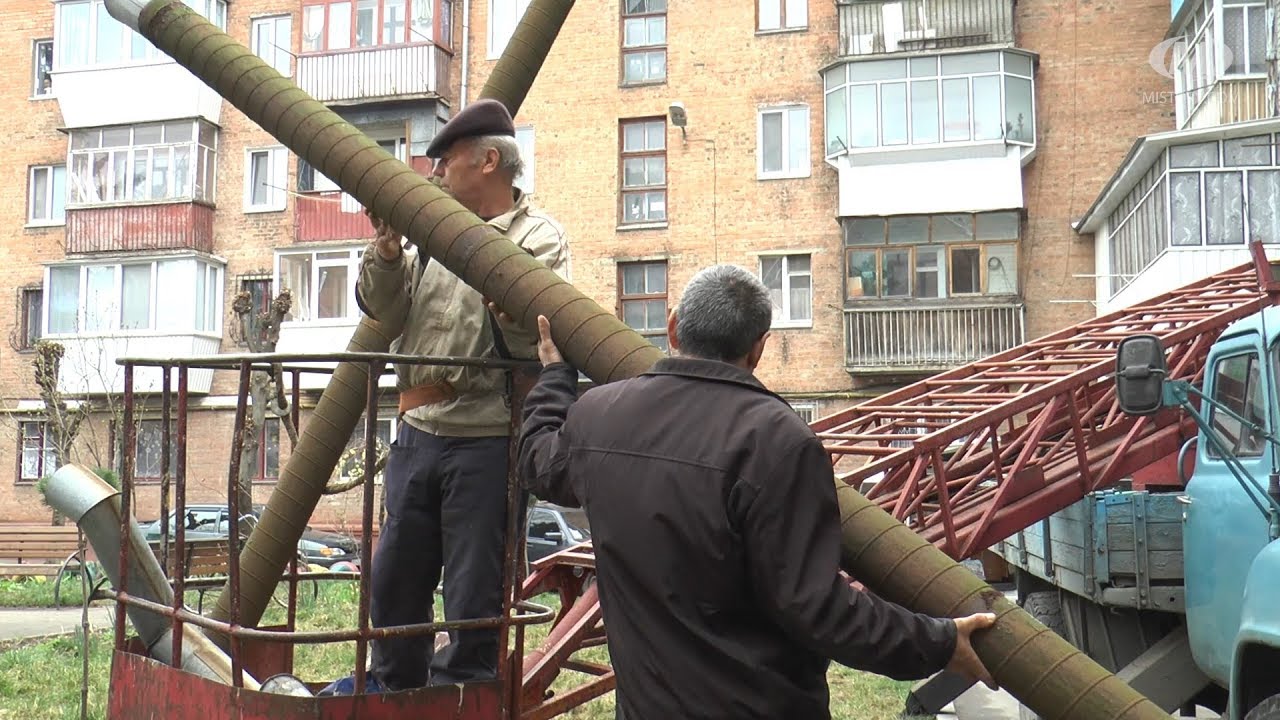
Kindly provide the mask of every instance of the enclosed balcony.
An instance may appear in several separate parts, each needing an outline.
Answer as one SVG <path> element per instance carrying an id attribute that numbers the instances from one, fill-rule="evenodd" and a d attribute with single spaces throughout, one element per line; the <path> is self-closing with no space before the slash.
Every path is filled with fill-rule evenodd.
<path id="1" fill-rule="evenodd" d="M 900 373 L 933 372 L 963 364 L 1007 349 L 1024 341 L 1024 307 L 1019 293 L 1020 217 L 1016 211 L 849 218 L 843 220 L 845 240 L 845 341 L 847 370 L 860 373 Z"/>
<path id="2" fill-rule="evenodd" d="M 1137 303 L 1249 260 L 1248 242 L 1261 240 L 1273 254 L 1280 245 L 1280 156 L 1275 149 L 1280 142 L 1280 120 L 1274 119 L 1225 126 L 1162 133 L 1140 139 L 1076 228 L 1078 232 L 1095 234 L 1098 311 L 1107 312 Z"/>
<path id="3" fill-rule="evenodd" d="M 917 52 L 981 46 L 1012 46 L 1013 40 L 1013 0 L 838 0 L 840 54 L 844 56 L 859 56 Z"/>
<path id="4" fill-rule="evenodd" d="M 216 354 L 222 340 L 224 262 L 209 256 L 189 253 L 144 256 L 118 261 L 82 260 L 48 265 L 44 284 L 46 301 L 42 309 L 43 339 L 60 343 L 65 351 L 57 384 L 60 391 L 76 398 L 123 392 L 123 372 L 116 359 L 128 356 L 180 357 Z M 159 392 L 163 381 L 157 369 L 139 369 L 133 381 L 136 392 Z M 212 370 L 193 370 L 189 383 L 192 392 L 209 392 L 212 379 Z"/>
<path id="5" fill-rule="evenodd" d="M 316 99 L 329 105 L 348 105 L 382 101 L 447 97 L 452 53 L 449 44 L 452 33 L 452 8 L 447 0 L 348 0 L 321 2 L 306 0 L 303 7 L 303 27 L 301 52 L 298 57 L 298 85 Z"/>
<path id="6" fill-rule="evenodd" d="M 213 251 L 213 209 L 217 143 L 217 129 L 205 121 L 188 119 L 156 123 L 70 130 L 69 200 L 67 206 L 66 252 L 70 254 L 184 249 L 208 253 Z"/>
<path id="7" fill-rule="evenodd" d="M 102 0 L 62 0 L 57 2 L 54 41 L 56 51 L 52 81 L 63 119 L 63 127 L 75 128 L 149 122 L 177 118 L 201 117 L 219 123 L 222 97 L 138 34 L 113 19 L 108 13 Z M 221 28 L 226 29 L 227 3 L 223 0 L 183 0 Z"/>
<path id="8" fill-rule="evenodd" d="M 1222 0 L 1218 2 L 1199 0 L 1176 5 L 1168 54 L 1164 57 L 1169 75 L 1173 76 L 1178 128 L 1197 129 L 1269 118 L 1267 91 L 1267 9 L 1264 0 Z"/>

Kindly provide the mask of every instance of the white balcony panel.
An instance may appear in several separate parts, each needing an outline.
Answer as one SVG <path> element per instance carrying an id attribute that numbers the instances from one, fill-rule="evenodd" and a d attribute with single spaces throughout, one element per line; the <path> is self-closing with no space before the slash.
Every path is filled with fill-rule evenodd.
<path id="1" fill-rule="evenodd" d="M 839 215 L 844 216 L 879 216 L 957 212 L 976 212 L 1024 207 L 1022 180 L 1023 148 L 1016 146 L 996 145 L 994 156 L 963 157 L 935 160 L 904 161 L 906 151 L 876 152 L 874 164 L 871 155 L 849 154 L 838 160 L 839 194 Z"/>
<path id="2" fill-rule="evenodd" d="M 351 103 L 381 98 L 402 97 L 424 97 L 441 94 L 448 77 L 448 56 L 442 49 L 428 43 L 300 55 L 298 59 L 298 85 L 319 101 L 326 103 Z"/>
<path id="3" fill-rule="evenodd" d="M 1217 273 L 1253 261 L 1248 246 L 1236 246 L 1181 248 L 1167 249 L 1148 265 L 1127 285 L 1113 297 L 1107 298 L 1106 283 L 1099 281 L 1098 286 L 1098 315 L 1106 314 L 1135 304 L 1174 290 Z M 1266 245 L 1265 249 L 1269 260 L 1280 260 L 1280 245 Z"/>
<path id="4" fill-rule="evenodd" d="M 63 345 L 65 350 L 59 374 L 59 390 L 71 398 L 122 394 L 124 387 L 124 367 L 116 362 L 120 358 L 175 358 L 213 355 L 219 352 L 220 338 L 205 334 L 138 333 L 134 334 L 117 333 L 108 335 L 79 335 L 48 338 Z M 135 393 L 159 393 L 162 388 L 162 370 L 152 367 L 135 367 L 133 384 Z M 189 372 L 188 391 L 197 395 L 210 392 L 213 370 L 195 369 Z M 177 369 L 172 372 L 171 389 L 177 391 Z"/>
<path id="5" fill-rule="evenodd" d="M 199 117 L 218 125 L 223 101 L 219 95 L 183 67 L 172 61 L 151 64 L 55 71 L 54 85 L 65 128 L 97 127 Z"/>
<path id="6" fill-rule="evenodd" d="M 1179 128 L 1198 129 L 1262 119 L 1269 117 L 1267 106 L 1267 90 L 1265 78 L 1223 79 L 1215 83 L 1199 106 L 1193 111 L 1189 120 L 1180 118 Z"/>
<path id="7" fill-rule="evenodd" d="M 345 352 L 358 323 L 352 322 L 313 323 L 295 322 L 282 325 L 276 351 L 280 353 L 304 353 L 309 354 Z M 328 384 L 332 374 L 326 372 L 307 372 L 300 375 L 299 384 L 303 390 L 323 390 Z M 333 368 L 337 363 L 300 362 L 288 364 L 297 367 Z M 381 377 L 379 383 L 380 387 L 395 388 L 395 375 L 388 374 Z M 286 386 L 292 387 L 292 380 L 286 374 L 285 381 Z"/>

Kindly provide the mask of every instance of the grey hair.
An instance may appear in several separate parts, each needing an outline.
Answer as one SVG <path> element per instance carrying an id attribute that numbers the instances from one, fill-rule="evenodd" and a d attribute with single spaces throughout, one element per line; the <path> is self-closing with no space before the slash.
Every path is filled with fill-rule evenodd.
<path id="1" fill-rule="evenodd" d="M 520 153 L 519 145 L 513 137 L 504 135 L 488 135 L 475 137 L 474 146 L 477 160 L 490 149 L 496 150 L 498 154 L 498 168 L 510 173 L 510 177 L 515 178 L 520 176 L 525 168 Z"/>
<path id="2" fill-rule="evenodd" d="M 722 264 L 706 268 L 697 273 L 685 288 L 677 310 L 676 334 L 680 353 L 687 356 L 730 362 L 738 361 L 746 356 L 753 345 L 769 330 L 772 319 L 772 302 L 767 288 L 757 276 L 742 267 L 730 264 Z"/>

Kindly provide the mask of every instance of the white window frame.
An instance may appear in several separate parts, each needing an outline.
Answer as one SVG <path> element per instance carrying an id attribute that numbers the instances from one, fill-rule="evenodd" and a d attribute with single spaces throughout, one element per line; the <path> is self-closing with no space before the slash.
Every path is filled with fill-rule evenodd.
<path id="1" fill-rule="evenodd" d="M 255 17 L 251 19 L 250 30 L 250 40 L 253 52 L 265 61 L 285 77 L 291 77 L 293 54 L 291 49 L 292 27 L 292 14 L 284 14 Z M 263 40 L 271 46 L 264 48 L 259 35 L 260 29 L 265 27 L 269 40 Z M 284 36 L 284 46 L 279 45 L 281 32 Z"/>
<path id="2" fill-rule="evenodd" d="M 68 206 L 77 207 L 142 203 L 195 201 L 211 204 L 215 203 L 216 167 L 220 131 L 209 122 L 201 119 L 142 123 L 125 126 L 85 128 L 71 131 L 71 149 L 68 155 Z M 162 156 L 166 177 L 165 185 L 160 196 L 152 194 L 154 172 Z M 138 143 L 139 130 L 161 128 L 162 141 L 154 143 Z M 170 128 L 176 129 L 184 124 L 191 127 L 191 140 L 172 141 L 167 138 Z M 186 184 L 180 187 L 177 156 L 184 148 L 188 155 Z M 130 142 L 106 144 L 102 138 L 108 134 L 126 130 L 130 133 Z M 147 197 L 139 198 L 134 194 L 138 167 L 144 171 Z M 106 194 L 105 198 L 98 194 L 99 177 Z M 118 160 L 124 163 L 124 169 L 117 168 Z M 104 156 L 102 164 L 98 164 L 99 156 Z M 123 185 L 117 185 L 117 179 L 123 179 Z M 97 173 L 99 167 L 106 172 Z"/>
<path id="3" fill-rule="evenodd" d="M 520 189 L 527 195 L 531 195 L 535 192 L 536 166 L 535 143 L 535 131 L 533 126 L 521 126 L 515 128 L 515 139 L 519 147 L 524 171 L 514 179 L 513 184 Z"/>
<path id="4" fill-rule="evenodd" d="M 342 454 L 346 454 L 353 447 L 352 443 L 359 443 L 360 451 L 354 454 L 349 464 L 343 463 L 336 469 L 342 482 L 348 482 L 353 478 L 344 472 L 353 466 L 358 467 L 363 471 L 364 465 L 364 440 L 365 424 L 361 422 L 348 445 L 344 447 Z M 378 425 L 388 424 L 390 443 L 394 443 L 398 437 L 399 419 L 394 408 L 385 407 L 379 409 L 377 421 Z M 375 485 L 383 485 L 384 473 L 379 472 L 374 479 Z M 355 433 L 359 433 L 359 440 L 355 438 Z M 375 452 L 377 447 L 375 442 Z"/>
<path id="5" fill-rule="evenodd" d="M 761 180 L 810 177 L 811 171 L 810 118 L 810 107 L 806 104 L 793 104 L 762 107 L 757 114 L 757 178 Z M 780 143 L 782 158 L 781 170 L 771 171 L 765 169 L 765 118 L 769 115 L 780 115 L 782 120 Z M 803 141 L 804 153 L 798 167 L 792 169 L 793 159 L 790 153 L 792 134 L 799 132 Z M 795 127 L 796 114 L 802 115 L 799 128 Z"/>
<path id="6" fill-rule="evenodd" d="M 495 60 L 501 56 L 529 5 L 531 0 L 488 0 L 487 60 Z"/>
<path id="7" fill-rule="evenodd" d="M 120 36 L 122 58 L 108 62 L 96 61 L 99 20 L 99 13 L 108 13 L 103 0 L 55 0 L 57 6 L 55 17 L 55 46 L 54 71 L 95 68 L 122 67 L 169 62 L 173 62 L 170 58 L 136 32 L 126 26 Z M 184 3 L 208 19 L 221 29 L 226 31 L 227 0 L 184 0 Z M 89 6 L 82 42 L 68 41 L 64 24 L 64 13 L 73 6 Z M 132 57 L 132 47 L 137 44 L 142 50 L 141 57 Z M 83 53 L 83 62 L 70 55 L 76 52 Z M 71 62 L 58 54 L 66 51 Z M 112 18 L 106 22 L 120 24 Z"/>
<path id="8" fill-rule="evenodd" d="M 63 338 L 88 336 L 195 335 L 221 337 L 223 326 L 222 320 L 224 267 L 217 261 L 207 257 L 187 255 L 130 259 L 125 262 L 100 262 L 62 263 L 46 266 L 44 281 L 45 295 L 41 317 L 41 335 L 45 338 Z M 190 276 L 191 288 L 188 319 L 185 323 L 160 329 L 158 310 L 161 300 L 159 264 L 165 262 L 194 262 L 194 268 Z M 150 265 L 150 286 L 148 302 L 148 319 L 146 328 L 122 328 L 123 298 L 123 267 L 127 266 Z M 73 268 L 78 271 L 77 308 L 75 326 L 71 331 L 51 332 L 49 326 L 54 287 L 51 281 L 51 270 Z M 87 297 L 89 268 L 112 268 L 113 276 L 113 299 L 116 304 L 105 326 L 87 330 Z M 196 320 L 199 307 L 203 308 L 201 317 L 205 328 Z M 166 296 L 163 301 L 170 304 L 179 300 Z M 198 287 L 203 290 L 203 297 L 195 297 Z M 197 283 L 199 274 L 203 274 L 203 280 Z"/>
<path id="9" fill-rule="evenodd" d="M 65 164 L 48 164 L 29 167 L 28 179 L 27 226 L 59 226 L 65 224 L 67 197 L 67 177 Z M 36 218 L 37 200 L 34 192 L 36 176 L 42 172 L 48 173 L 46 184 L 46 196 L 41 204 L 44 218 Z M 60 171 L 62 176 L 61 204 L 57 202 L 56 180 Z"/>
<path id="10" fill-rule="evenodd" d="M 806 424 L 810 424 L 818 418 L 818 408 L 816 402 L 808 401 L 790 401 L 789 403 L 792 408 L 801 418 Z"/>
<path id="11" fill-rule="evenodd" d="M 40 58 L 40 49 L 42 45 L 48 45 L 50 49 L 50 66 L 44 70 L 51 76 L 56 62 L 56 49 L 53 39 L 49 38 L 33 40 L 32 50 L 31 99 L 50 99 L 54 97 L 54 92 L 52 86 L 52 80 L 50 76 L 50 89 L 46 92 L 41 92 L 39 80 L 41 75 Z"/>
<path id="12" fill-rule="evenodd" d="M 282 146 L 263 148 L 250 148 L 245 150 L 244 181 L 244 195 L 243 200 L 245 213 L 276 212 L 286 210 L 288 157 L 287 150 Z M 254 188 L 258 181 L 256 177 L 254 160 L 257 155 L 267 157 L 266 200 L 258 205 L 253 203 Z"/>
<path id="13" fill-rule="evenodd" d="M 305 249 L 276 251 L 274 259 L 272 297 L 278 296 L 282 289 L 281 259 L 287 256 L 311 255 L 306 315 L 304 319 L 299 319 L 298 314 L 292 311 L 282 324 L 291 326 L 302 325 L 313 327 L 350 325 L 359 321 L 362 313 L 354 299 L 355 286 L 359 279 L 361 259 L 365 246 L 321 247 Z M 328 318 L 318 319 L 318 293 L 320 269 L 324 267 L 338 267 L 347 266 L 350 286 L 347 290 L 348 300 L 346 317 Z M 318 254 L 347 252 L 348 258 L 319 260 Z M 294 289 L 293 296 L 294 309 L 301 307 L 298 293 Z"/>
<path id="14" fill-rule="evenodd" d="M 764 261 L 777 259 L 783 262 L 781 277 L 782 281 L 782 310 L 781 314 L 774 312 L 771 328 L 811 328 L 813 324 L 814 294 L 813 279 L 813 252 L 779 251 L 776 252 L 760 253 L 758 257 L 757 276 L 764 281 Z M 793 276 L 809 276 L 810 317 L 806 319 L 793 319 L 790 293 L 791 289 L 791 280 Z M 792 257 L 805 257 L 809 259 L 810 267 L 808 271 L 793 272 L 789 269 Z"/>
<path id="15" fill-rule="evenodd" d="M 757 0 L 756 9 L 756 27 L 758 33 L 771 33 L 804 30 L 808 28 L 807 0 Z M 778 18 L 778 25 L 764 26 L 765 8 L 777 9 L 769 14 Z"/>

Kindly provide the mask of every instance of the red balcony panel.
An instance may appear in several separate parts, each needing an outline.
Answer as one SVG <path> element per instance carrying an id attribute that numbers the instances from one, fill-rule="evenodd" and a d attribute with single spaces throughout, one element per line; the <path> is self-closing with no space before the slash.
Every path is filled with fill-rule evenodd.
<path id="1" fill-rule="evenodd" d="M 360 205 L 339 191 L 304 193 L 296 198 L 296 242 L 303 242 L 369 240 L 374 236 L 372 228 Z"/>
<path id="2" fill-rule="evenodd" d="M 191 202 L 178 203 L 72 208 L 67 209 L 66 250 L 67 254 L 180 249 L 213 253 L 213 228 L 214 210 L 208 206 Z"/>

